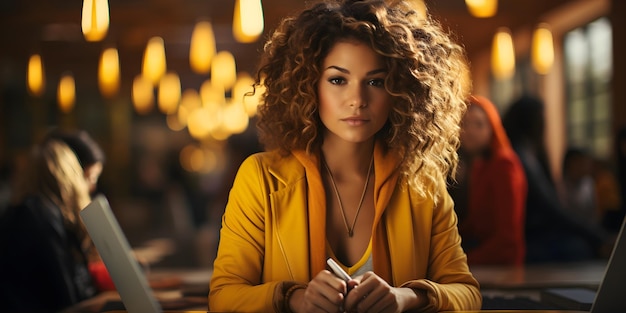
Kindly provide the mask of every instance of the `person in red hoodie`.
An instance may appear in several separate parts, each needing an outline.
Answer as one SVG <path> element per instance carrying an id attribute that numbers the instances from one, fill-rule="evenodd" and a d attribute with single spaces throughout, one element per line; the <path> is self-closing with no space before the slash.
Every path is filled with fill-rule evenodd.
<path id="1" fill-rule="evenodd" d="M 519 265 L 525 262 L 524 220 L 527 183 L 523 168 L 509 141 L 496 108 L 489 99 L 479 96 L 472 96 L 469 100 L 469 106 L 462 123 L 461 142 L 461 154 L 464 161 L 464 166 L 459 173 L 462 177 L 457 176 L 460 188 L 465 190 L 465 196 L 460 200 L 460 190 L 451 191 L 457 205 L 460 219 L 459 229 L 468 258 L 468 264 L 490 264 Z"/>

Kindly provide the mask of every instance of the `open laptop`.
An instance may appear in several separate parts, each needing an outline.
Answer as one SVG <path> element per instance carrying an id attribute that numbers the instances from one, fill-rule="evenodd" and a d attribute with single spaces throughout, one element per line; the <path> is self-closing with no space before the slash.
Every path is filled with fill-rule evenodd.
<path id="1" fill-rule="evenodd" d="M 626 299 L 623 291 L 626 286 L 626 219 L 624 219 L 620 230 L 618 234 L 610 257 L 607 264 L 604 268 L 604 273 L 597 289 L 588 287 L 545 287 L 538 290 L 536 286 L 527 288 L 529 292 L 511 295 L 507 293 L 491 295 L 483 295 L 483 310 L 574 310 L 595 313 L 605 313 L 626 312 Z M 536 292 L 540 293 L 538 298 L 530 295 Z"/>
<path id="2" fill-rule="evenodd" d="M 97 195 L 89 205 L 82 210 L 80 214 L 88 232 L 96 247 L 113 281 L 127 312 L 131 313 L 138 312 L 162 312 L 162 308 L 154 295 L 142 270 L 117 220 L 112 212 L 107 199 L 102 195 Z"/>
<path id="3" fill-rule="evenodd" d="M 592 313 L 603 313 L 626 312 L 626 301 L 623 290 L 626 286 L 626 219 L 624 219 L 615 243 L 602 280 L 597 291 L 580 288 L 557 288 L 544 290 L 541 295 L 542 301 L 548 301 L 554 304 L 561 304 L 566 309 L 573 309 L 589 311 Z"/>

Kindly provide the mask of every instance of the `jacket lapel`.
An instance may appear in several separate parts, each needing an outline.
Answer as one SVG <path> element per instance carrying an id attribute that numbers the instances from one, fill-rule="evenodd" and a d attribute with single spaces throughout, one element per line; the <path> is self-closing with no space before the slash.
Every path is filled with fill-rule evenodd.
<path id="1" fill-rule="evenodd" d="M 285 259 L 290 276 L 297 281 L 308 281 L 319 266 L 310 266 L 316 260 L 320 259 L 319 243 L 321 242 L 321 264 L 324 265 L 324 240 L 318 240 L 310 241 L 309 238 L 325 238 L 325 195 L 321 186 L 321 178 L 318 171 L 311 173 L 311 167 L 316 162 L 302 151 L 294 151 L 295 158 L 288 157 L 280 159 L 280 163 L 270 167 L 270 173 L 286 187 L 276 191 L 270 196 L 275 228 L 278 244 Z M 316 176 L 319 183 L 314 182 Z M 320 196 L 318 190 L 322 191 Z M 308 207 L 308 212 L 304 209 Z"/>

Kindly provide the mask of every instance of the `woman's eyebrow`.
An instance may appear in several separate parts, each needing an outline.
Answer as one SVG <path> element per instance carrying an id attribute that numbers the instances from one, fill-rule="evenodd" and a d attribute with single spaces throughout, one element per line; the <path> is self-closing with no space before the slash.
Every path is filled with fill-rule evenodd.
<path id="1" fill-rule="evenodd" d="M 325 70 L 332 69 L 334 69 L 346 74 L 350 74 L 350 72 L 349 70 L 335 65 L 330 65 L 332 66 L 328 66 Z M 368 76 L 380 73 L 385 73 L 388 71 L 384 68 L 379 68 L 381 69 L 376 69 L 368 72 L 366 73 Z"/>

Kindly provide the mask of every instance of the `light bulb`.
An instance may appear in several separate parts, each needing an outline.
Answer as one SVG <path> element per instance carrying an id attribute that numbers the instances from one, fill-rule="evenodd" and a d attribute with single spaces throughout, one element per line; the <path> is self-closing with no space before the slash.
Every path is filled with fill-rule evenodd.
<path id="1" fill-rule="evenodd" d="M 74 76 L 70 73 L 64 73 L 61 78 L 58 86 L 57 95 L 58 106 L 63 113 L 69 113 L 74 108 L 75 102 L 75 94 L 76 92 Z"/>
<path id="2" fill-rule="evenodd" d="M 261 0 L 235 0 L 235 7 L 233 19 L 233 34 L 236 40 L 243 43 L 255 42 L 262 33 L 264 28 L 264 23 L 263 10 Z"/>
<path id="3" fill-rule="evenodd" d="M 83 2 L 81 23 L 82 31 L 86 40 L 89 41 L 100 41 L 107 35 L 109 24 L 109 7 L 108 0 L 84 0 Z"/>
<path id="4" fill-rule="evenodd" d="M 465 2 L 469 12 L 475 17 L 482 18 L 486 18 L 494 16 L 497 12 L 498 4 L 498 0 L 465 0 Z"/>
<path id="5" fill-rule="evenodd" d="M 236 71 L 236 66 L 234 56 L 230 52 L 226 51 L 221 51 L 215 55 L 212 61 L 211 74 L 211 83 L 217 85 L 221 85 L 225 91 L 230 90 L 234 84 L 237 76 Z"/>
<path id="6" fill-rule="evenodd" d="M 143 62 L 142 67 L 142 72 L 143 76 L 151 81 L 154 86 L 158 84 L 161 78 L 166 72 L 166 58 L 165 51 L 164 42 L 162 38 L 157 36 L 158 37 L 152 37 L 148 42 L 144 54 Z"/>
<path id="7" fill-rule="evenodd" d="M 45 87 L 45 78 L 43 64 L 40 54 L 35 54 L 30 57 L 28 65 L 27 74 L 27 82 L 29 90 L 32 94 L 39 97 L 43 95 Z"/>
<path id="8" fill-rule="evenodd" d="M 540 24 L 534 31 L 532 42 L 531 57 L 532 64 L 534 69 L 538 74 L 545 75 L 549 73 L 554 62 L 554 54 L 553 37 L 548 25 L 546 24 Z"/>
<path id="9" fill-rule="evenodd" d="M 116 48 L 109 48 L 104 50 L 101 56 L 98 71 L 100 93 L 106 97 L 112 97 L 118 94 L 120 83 L 120 68 L 118 52 Z"/>
<path id="10" fill-rule="evenodd" d="M 493 40 L 492 49 L 491 60 L 492 72 L 495 78 L 500 79 L 509 79 L 515 74 L 515 56 L 512 38 L 510 32 L 507 28 L 500 28 L 495 35 Z"/>
<path id="11" fill-rule="evenodd" d="M 158 94 L 158 103 L 160 111 L 166 114 L 172 114 L 176 112 L 179 103 L 181 98 L 181 84 L 179 76 L 175 72 L 171 72 L 163 76 L 159 83 Z"/>
<path id="12" fill-rule="evenodd" d="M 145 114 L 149 113 L 152 109 L 154 101 L 154 88 L 151 82 L 141 74 L 137 75 L 133 81 L 132 92 L 131 96 L 136 112 L 140 114 Z"/>
<path id="13" fill-rule="evenodd" d="M 215 38 L 211 23 L 207 21 L 201 21 L 196 24 L 193 31 L 191 39 L 189 60 L 190 62 L 190 66 L 195 73 L 205 74 L 209 72 L 211 65 L 211 60 L 216 52 Z"/>

